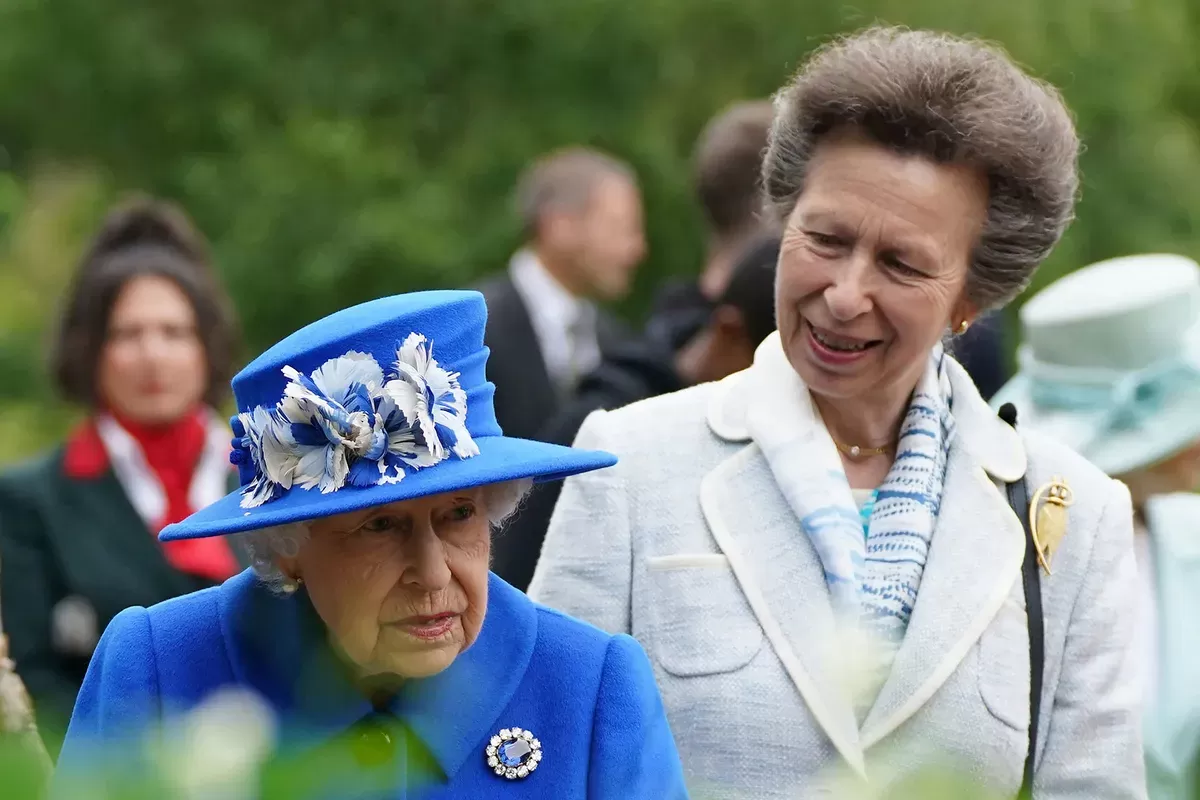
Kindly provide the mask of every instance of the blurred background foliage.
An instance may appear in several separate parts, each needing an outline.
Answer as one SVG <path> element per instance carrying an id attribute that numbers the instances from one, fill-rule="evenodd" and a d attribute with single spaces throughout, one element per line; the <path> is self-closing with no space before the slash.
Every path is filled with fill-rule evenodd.
<path id="1" fill-rule="evenodd" d="M 1200 0 L 1008 0 L 1003 3 L 962 3 L 957 0 L 857 0 L 849 4 L 762 0 L 436 0 L 261 3 L 226 0 L 0 0 L 0 463 L 50 443 L 70 421 L 49 390 L 42 362 L 63 287 L 90 231 L 110 201 L 128 191 L 146 190 L 182 202 L 209 237 L 241 314 L 250 355 L 299 326 L 347 304 L 405 290 L 464 285 L 504 265 L 518 238 L 509 192 L 526 161 L 555 146 L 587 142 L 629 159 L 639 171 L 646 200 L 651 252 L 623 312 L 636 321 L 663 276 L 696 272 L 703 253 L 701 220 L 690 193 L 690 154 L 695 137 L 709 117 L 734 100 L 771 94 L 827 36 L 880 21 L 977 34 L 1002 43 L 1021 63 L 1063 88 L 1087 145 L 1079 220 L 1040 274 L 1038 284 L 1095 259 L 1149 249 L 1200 254 L 1194 220 L 1200 212 L 1200 53 Z"/>

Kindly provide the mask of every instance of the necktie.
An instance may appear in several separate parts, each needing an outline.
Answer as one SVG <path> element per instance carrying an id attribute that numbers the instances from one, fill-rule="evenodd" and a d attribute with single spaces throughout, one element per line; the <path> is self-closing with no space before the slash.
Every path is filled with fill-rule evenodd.
<path id="1" fill-rule="evenodd" d="M 594 332 L 594 313 L 590 306 L 580 306 L 568 328 L 568 367 L 563 387 L 564 393 L 571 393 L 576 389 L 580 380 L 592 367 L 589 356 Z"/>

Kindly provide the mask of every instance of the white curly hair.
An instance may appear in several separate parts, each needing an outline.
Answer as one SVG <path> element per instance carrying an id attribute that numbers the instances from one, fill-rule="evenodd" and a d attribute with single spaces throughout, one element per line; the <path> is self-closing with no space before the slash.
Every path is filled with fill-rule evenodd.
<path id="1" fill-rule="evenodd" d="M 310 521 L 301 521 L 235 534 L 233 538 L 247 551 L 251 560 L 251 565 L 260 580 L 271 589 L 282 593 L 291 580 L 281 569 L 277 561 L 280 557 L 293 558 L 297 556 L 310 531 Z M 493 530 L 497 529 L 515 513 L 532 487 L 533 481 L 527 478 L 485 485 L 483 501 Z"/>

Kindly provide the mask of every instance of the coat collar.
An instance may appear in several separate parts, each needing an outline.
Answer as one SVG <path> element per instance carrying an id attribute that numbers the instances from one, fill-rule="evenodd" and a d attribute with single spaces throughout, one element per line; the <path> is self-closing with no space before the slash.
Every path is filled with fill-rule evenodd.
<path id="1" fill-rule="evenodd" d="M 846 649 L 838 647 L 837 630 L 820 559 L 808 538 L 800 534 L 800 525 L 775 482 L 770 467 L 755 443 L 736 451 L 705 476 L 700 485 L 700 505 L 711 534 L 725 556 L 763 632 L 812 715 L 845 760 L 860 776 L 865 777 L 865 766 L 851 696 L 841 679 L 837 656 Z"/>
<path id="2" fill-rule="evenodd" d="M 944 497 L 912 620 L 885 684 L 860 729 L 844 679 L 846 665 L 839 665 L 837 631 L 819 559 L 776 484 L 767 462 L 745 429 L 745 372 L 726 378 L 713 390 L 707 417 L 710 429 L 722 440 L 746 444 L 717 465 L 701 482 L 701 506 L 712 535 L 726 557 L 770 643 L 814 717 L 846 761 L 861 774 L 865 774 L 865 750 L 891 733 L 919 710 L 950 677 L 1005 601 L 1019 576 L 1024 550 L 1024 533 L 996 481 L 1006 482 L 1021 478 L 1026 471 L 1026 455 L 1018 434 L 992 413 L 961 366 L 951 360 L 949 367 L 958 433 L 950 452 Z"/>
<path id="3" fill-rule="evenodd" d="M 951 357 L 948 363 L 948 372 L 953 392 L 953 412 L 957 427 L 957 441 L 970 452 L 975 462 L 997 481 L 1012 482 L 1023 476 L 1026 470 L 1026 455 L 1020 436 L 994 413 L 979 393 L 966 370 Z M 730 376 L 717 383 L 710 397 L 706 419 L 712 432 L 720 438 L 732 442 L 747 442 L 751 439 L 745 421 L 746 406 L 743 386 L 749 369 Z M 759 352 L 768 347 L 779 347 L 777 331 L 760 345 Z M 756 353 L 756 365 L 761 365 L 763 359 Z"/>
<path id="4" fill-rule="evenodd" d="M 249 570 L 224 583 L 221 592 L 222 624 L 237 678 L 263 695 L 281 716 L 316 740 L 337 736 L 373 711 L 371 704 L 355 689 L 326 642 L 324 628 L 303 591 L 287 597 L 274 595 Z M 537 614 L 532 601 L 494 575 L 489 575 L 487 616 L 478 639 L 442 673 L 405 684 L 388 709 L 406 723 L 431 753 L 448 780 L 471 758 L 482 758 L 482 745 L 496 730 L 498 718 L 512 698 L 530 662 L 537 636 Z"/>

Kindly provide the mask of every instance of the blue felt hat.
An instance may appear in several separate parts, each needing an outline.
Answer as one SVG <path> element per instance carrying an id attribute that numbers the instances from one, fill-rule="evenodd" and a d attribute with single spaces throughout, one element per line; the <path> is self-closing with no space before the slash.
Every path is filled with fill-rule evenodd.
<path id="1" fill-rule="evenodd" d="M 422 496 L 517 479 L 553 480 L 615 464 L 614 455 L 503 436 L 493 410 L 494 387 L 484 375 L 488 352 L 483 342 L 487 309 L 482 294 L 470 291 L 430 291 L 387 297 L 346 309 L 300 329 L 263 353 L 231 381 L 239 413 L 233 420 L 234 438 L 231 459 L 238 467 L 242 488 L 159 533 L 162 541 L 221 535 L 333 515 Z"/>
<path id="2" fill-rule="evenodd" d="M 1070 273 L 1033 296 L 1021 309 L 1022 337 L 1019 372 L 991 401 L 996 408 L 1009 401 L 1017 407 L 1020 428 L 1040 431 L 1072 447 L 1110 475 L 1119 476 L 1157 463 L 1200 441 L 1200 265 L 1180 255 L 1146 254 L 1107 260 Z"/>

